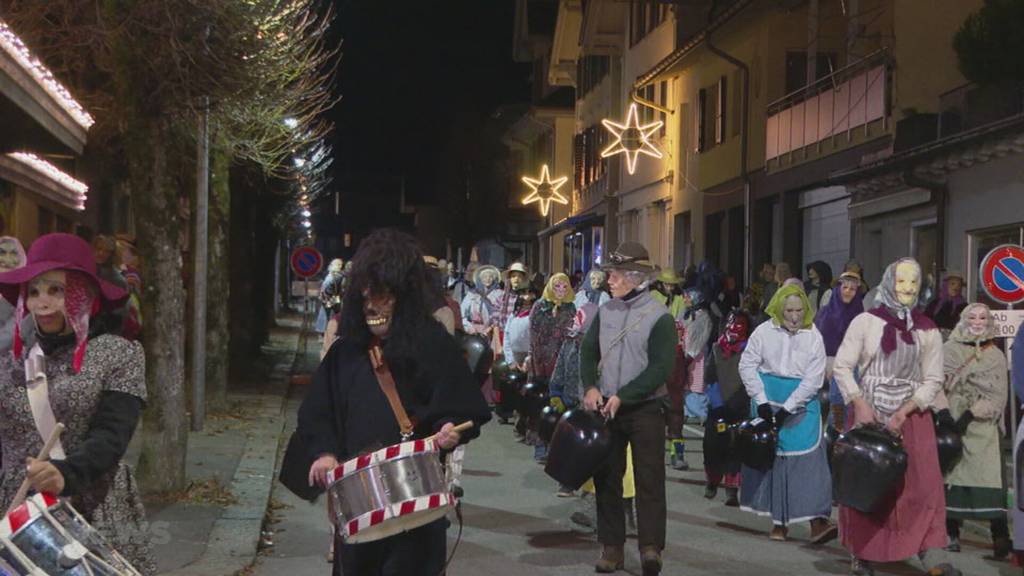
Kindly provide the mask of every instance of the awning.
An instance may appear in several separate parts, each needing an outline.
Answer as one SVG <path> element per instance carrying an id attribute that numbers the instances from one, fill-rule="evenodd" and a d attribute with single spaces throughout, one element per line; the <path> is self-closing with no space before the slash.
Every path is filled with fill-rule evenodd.
<path id="1" fill-rule="evenodd" d="M 597 224 L 603 224 L 605 219 L 605 214 L 600 212 L 591 212 L 568 217 L 562 220 L 545 229 L 538 232 L 538 238 L 544 238 L 566 230 L 576 230 Z"/>

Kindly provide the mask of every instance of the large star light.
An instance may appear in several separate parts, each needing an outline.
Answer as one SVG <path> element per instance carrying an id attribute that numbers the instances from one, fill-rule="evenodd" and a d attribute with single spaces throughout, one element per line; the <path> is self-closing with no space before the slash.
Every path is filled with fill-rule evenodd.
<path id="1" fill-rule="evenodd" d="M 616 139 L 600 153 L 605 158 L 621 153 L 625 154 L 628 174 L 634 174 L 639 154 L 644 154 L 656 158 L 662 158 L 663 154 L 653 143 L 649 138 L 665 124 L 659 120 L 643 126 L 639 124 L 638 108 L 636 103 L 631 103 L 625 123 L 620 124 L 607 119 L 602 119 L 602 124 Z"/>
<path id="2" fill-rule="evenodd" d="M 568 204 L 568 199 L 559 193 L 558 189 L 568 181 L 568 177 L 564 176 L 556 179 L 552 182 L 549 172 L 549 167 L 543 164 L 539 180 L 523 176 L 522 180 L 532 191 L 521 201 L 525 205 L 536 202 L 539 203 L 542 216 L 547 216 L 549 212 L 551 202 L 556 202 L 564 205 Z"/>

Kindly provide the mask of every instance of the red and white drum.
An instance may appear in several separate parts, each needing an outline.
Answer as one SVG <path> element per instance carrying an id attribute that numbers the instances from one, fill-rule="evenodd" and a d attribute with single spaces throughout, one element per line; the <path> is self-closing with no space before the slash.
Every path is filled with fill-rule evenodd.
<path id="1" fill-rule="evenodd" d="M 12 570 L 12 574 L 18 576 L 140 576 L 138 572 L 67 502 L 48 494 L 35 494 L 0 520 L 0 575 Z"/>
<path id="2" fill-rule="evenodd" d="M 439 451 L 431 438 L 400 443 L 347 461 L 328 474 L 328 490 L 334 501 L 338 527 L 345 541 L 352 544 L 375 541 L 422 526 L 443 517 L 455 504 L 456 500 L 450 493 Z"/>

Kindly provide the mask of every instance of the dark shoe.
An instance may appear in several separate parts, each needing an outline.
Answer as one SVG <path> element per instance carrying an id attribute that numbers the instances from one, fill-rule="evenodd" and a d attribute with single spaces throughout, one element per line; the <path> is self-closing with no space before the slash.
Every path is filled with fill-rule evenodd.
<path id="1" fill-rule="evenodd" d="M 611 546 L 613 545 L 604 545 L 601 556 L 595 565 L 595 572 L 600 573 L 612 573 L 624 569 L 624 554 L 623 545 Z"/>
<path id="2" fill-rule="evenodd" d="M 962 576 L 962 572 L 946 562 L 931 569 L 927 573 L 928 576 Z"/>
<path id="3" fill-rule="evenodd" d="M 727 498 L 726 496 L 725 506 L 730 507 L 739 507 L 738 490 L 737 488 L 728 488 L 727 486 L 726 491 Z"/>
<path id="4" fill-rule="evenodd" d="M 993 557 L 998 560 L 1005 560 L 1009 555 L 1012 549 L 1012 543 L 1008 537 L 998 537 L 993 539 Z"/>
<path id="5" fill-rule="evenodd" d="M 781 542 L 786 541 L 788 533 L 787 527 L 782 525 L 773 525 L 773 527 L 769 534 L 770 539 L 773 541 L 779 541 Z"/>
<path id="6" fill-rule="evenodd" d="M 575 492 L 569 487 L 560 485 L 558 490 L 555 495 L 560 498 L 567 498 L 575 496 Z"/>
<path id="7" fill-rule="evenodd" d="M 704 493 L 704 498 L 710 500 L 715 498 L 718 490 L 718 486 L 710 484 L 706 486 Z"/>
<path id="8" fill-rule="evenodd" d="M 660 574 L 663 564 L 660 551 L 654 546 L 645 546 L 640 549 L 642 572 L 643 576 L 657 576 Z"/>
<path id="9" fill-rule="evenodd" d="M 838 533 L 838 529 L 836 525 L 827 519 L 818 518 L 811 520 L 811 533 L 810 542 L 813 544 L 823 544 L 837 537 Z"/>
<path id="10" fill-rule="evenodd" d="M 949 542 L 944 549 L 949 552 L 957 553 L 961 552 L 961 545 L 958 537 L 954 536 L 949 536 Z"/>
<path id="11" fill-rule="evenodd" d="M 874 572 L 873 568 L 869 562 L 854 557 L 851 561 L 850 574 L 854 576 L 874 576 Z"/>

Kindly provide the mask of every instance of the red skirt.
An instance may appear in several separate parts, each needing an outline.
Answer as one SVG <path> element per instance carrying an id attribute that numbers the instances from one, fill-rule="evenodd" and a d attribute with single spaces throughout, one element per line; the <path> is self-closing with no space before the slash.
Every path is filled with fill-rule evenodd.
<path id="1" fill-rule="evenodd" d="M 933 420 L 930 414 L 915 411 L 906 421 L 902 429 L 904 447 L 908 454 L 908 466 L 903 485 L 896 491 L 888 502 L 882 504 L 876 512 L 868 515 L 841 505 L 839 511 L 839 526 L 841 542 L 856 558 L 874 562 L 888 562 L 904 560 L 928 549 L 941 548 L 947 545 L 945 496 L 943 482 L 939 466 Z"/>

